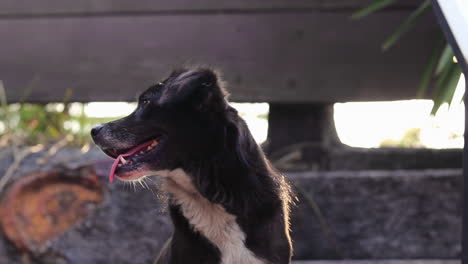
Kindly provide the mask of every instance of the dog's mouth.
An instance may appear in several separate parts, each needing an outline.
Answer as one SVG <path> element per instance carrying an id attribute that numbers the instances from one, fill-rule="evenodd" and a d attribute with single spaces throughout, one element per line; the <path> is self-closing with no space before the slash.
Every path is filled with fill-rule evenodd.
<path id="1" fill-rule="evenodd" d="M 109 175 L 109 181 L 113 182 L 115 175 L 123 180 L 131 180 L 137 178 L 139 178 L 138 173 L 133 173 L 141 167 L 141 164 L 150 153 L 157 151 L 157 147 L 161 140 L 161 138 L 157 138 L 145 142 L 132 148 L 123 150 L 117 150 L 103 149 L 104 152 L 109 156 L 115 159 L 111 168 Z"/>

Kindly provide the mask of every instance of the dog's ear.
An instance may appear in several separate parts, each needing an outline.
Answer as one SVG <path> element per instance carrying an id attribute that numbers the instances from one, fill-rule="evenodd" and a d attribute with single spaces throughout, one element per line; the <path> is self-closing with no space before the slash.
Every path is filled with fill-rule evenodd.
<path id="1" fill-rule="evenodd" d="M 161 98 L 161 103 L 175 103 L 180 102 L 189 103 L 198 110 L 205 111 L 222 110 L 227 108 L 227 102 L 226 100 L 227 94 L 221 86 L 220 76 L 213 70 L 205 68 L 199 68 L 197 69 L 173 72 L 170 78 L 171 80 L 168 89 L 166 90 Z"/>

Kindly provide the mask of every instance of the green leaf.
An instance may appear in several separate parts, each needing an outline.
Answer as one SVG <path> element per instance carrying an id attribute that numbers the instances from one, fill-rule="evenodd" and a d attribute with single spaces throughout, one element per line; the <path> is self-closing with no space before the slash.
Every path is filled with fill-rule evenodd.
<path id="1" fill-rule="evenodd" d="M 431 111 L 431 115 L 435 115 L 442 104 L 446 102 L 450 104 L 452 100 L 454 94 L 461 74 L 461 70 L 458 64 L 452 63 L 447 67 L 445 67 L 442 71 L 440 78 L 436 81 L 436 92 L 433 99 L 434 103 L 433 107 Z"/>
<path id="2" fill-rule="evenodd" d="M 424 95 L 428 87 L 433 76 L 433 73 L 437 63 L 439 57 L 441 45 L 442 45 L 441 41 L 439 41 L 439 42 L 434 49 L 429 61 L 428 65 L 427 65 L 425 70 L 421 79 L 420 85 L 418 89 L 417 96 L 417 98 L 422 98 Z"/>
<path id="3" fill-rule="evenodd" d="M 429 0 L 425 0 L 408 18 L 404 21 L 390 37 L 383 43 L 382 48 L 385 52 L 387 50 L 395 44 L 401 37 L 404 34 L 413 26 L 418 17 L 424 13 L 430 6 L 430 2 Z"/>
<path id="4" fill-rule="evenodd" d="M 444 68 L 441 74 L 438 78 L 436 82 L 434 87 L 433 100 L 434 104 L 432 109 L 431 111 L 431 115 L 435 115 L 438 110 L 443 103 L 443 97 L 442 95 L 444 91 L 444 83 L 448 76 L 450 72 L 452 64 L 450 67 L 448 67 Z"/>
<path id="5" fill-rule="evenodd" d="M 396 0 L 375 0 L 374 2 L 367 6 L 363 8 L 352 14 L 351 18 L 354 19 L 359 19 L 364 17 L 368 15 L 384 8 L 388 6 L 394 2 Z"/>
<path id="6" fill-rule="evenodd" d="M 453 70 L 450 74 L 447 81 L 443 96 L 445 102 L 449 103 L 449 107 L 451 105 L 452 101 L 454 95 L 459 81 L 461 76 L 461 69 L 458 65 L 454 63 L 456 65 L 455 66 Z"/>
<path id="7" fill-rule="evenodd" d="M 435 73 L 437 75 L 439 75 L 443 69 L 449 65 L 452 61 L 453 55 L 454 57 L 453 51 L 450 45 L 447 43 L 442 53 L 438 62 L 437 67 Z"/>

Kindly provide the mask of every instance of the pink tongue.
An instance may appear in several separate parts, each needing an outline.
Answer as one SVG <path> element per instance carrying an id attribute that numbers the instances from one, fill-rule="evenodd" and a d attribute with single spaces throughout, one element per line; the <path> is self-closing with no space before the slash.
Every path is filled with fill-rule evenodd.
<path id="1" fill-rule="evenodd" d="M 152 144 L 153 140 L 152 140 L 138 146 L 123 154 L 118 155 L 114 161 L 110 171 L 109 177 L 109 181 L 112 182 L 114 178 L 116 169 L 117 169 L 118 165 L 120 162 L 120 158 L 123 157 L 128 157 L 133 155 L 141 150 L 146 148 Z"/>

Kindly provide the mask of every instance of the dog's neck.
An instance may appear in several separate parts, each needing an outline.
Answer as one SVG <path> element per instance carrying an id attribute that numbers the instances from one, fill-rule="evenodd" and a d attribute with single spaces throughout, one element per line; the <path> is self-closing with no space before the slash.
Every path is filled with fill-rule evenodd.
<path id="1" fill-rule="evenodd" d="M 283 204 L 272 205 L 266 198 L 265 202 L 266 208 L 259 208 L 256 215 L 241 216 L 231 213 L 220 203 L 215 203 L 204 197 L 193 183 L 192 178 L 182 169 L 164 172 L 163 189 L 170 194 L 169 205 L 172 219 L 175 229 L 171 247 L 173 251 L 171 255 L 175 258 L 182 258 L 181 264 L 188 260 L 183 257 L 193 258 L 197 255 L 204 260 L 199 262 L 193 259 L 191 263 L 214 263 L 231 264 L 238 263 L 255 264 L 278 263 L 289 263 L 290 253 L 290 245 L 287 222 L 287 217 Z M 245 190 L 245 195 L 248 196 L 249 190 Z M 235 211 L 231 207 L 229 211 Z"/>
<path id="2" fill-rule="evenodd" d="M 257 256 L 245 246 L 246 235 L 240 227 L 236 220 L 236 216 L 229 214 L 222 205 L 213 203 L 207 200 L 195 187 L 192 182 L 190 177 L 182 169 L 177 169 L 169 173 L 164 183 L 164 189 L 172 195 L 170 202 L 171 212 L 173 219 L 181 216 L 186 219 L 190 227 L 188 231 L 198 232 L 219 250 L 220 263 L 226 264 L 235 263 L 263 264 L 268 263 Z M 175 228 L 178 228 L 179 219 L 175 221 Z"/>

